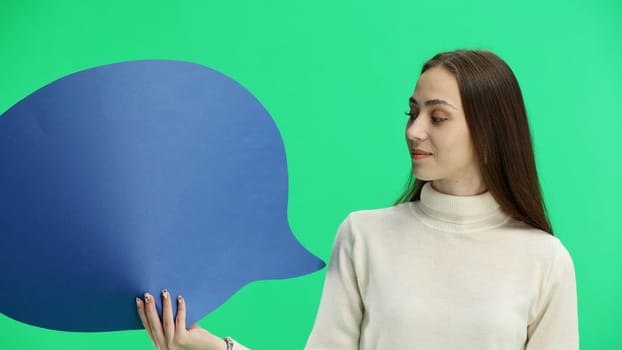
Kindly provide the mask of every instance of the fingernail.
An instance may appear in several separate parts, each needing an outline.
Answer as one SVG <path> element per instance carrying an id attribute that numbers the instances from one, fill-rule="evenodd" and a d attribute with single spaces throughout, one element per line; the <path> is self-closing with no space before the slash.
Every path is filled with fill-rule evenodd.
<path id="1" fill-rule="evenodd" d="M 181 295 L 180 294 L 177 298 L 178 302 L 181 303 L 183 302 L 183 299 Z"/>
<path id="2" fill-rule="evenodd" d="M 147 293 L 145 293 L 144 298 L 146 302 L 150 302 L 151 298 L 151 296 Z"/>
<path id="3" fill-rule="evenodd" d="M 135 300 L 138 307 L 139 306 L 141 305 L 141 299 L 138 297 L 137 296 Z"/>
<path id="4" fill-rule="evenodd" d="M 168 291 L 165 289 L 163 289 L 161 293 L 162 293 L 162 297 L 165 299 L 168 299 Z"/>

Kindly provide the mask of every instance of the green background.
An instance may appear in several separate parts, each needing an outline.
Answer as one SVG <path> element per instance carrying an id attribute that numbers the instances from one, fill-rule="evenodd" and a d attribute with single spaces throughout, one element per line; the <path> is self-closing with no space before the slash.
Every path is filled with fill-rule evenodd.
<path id="1" fill-rule="evenodd" d="M 582 1 L 494 1 L 490 0 L 402 1 L 157 1 L 34 1 L 0 0 L 0 113 L 38 88 L 70 73 L 95 66 L 136 59 L 174 59 L 200 63 L 229 75 L 255 94 L 275 119 L 286 145 L 290 178 L 289 219 L 297 238 L 310 250 L 327 261 L 336 229 L 351 210 L 389 206 L 404 186 L 410 162 L 404 143 L 405 110 L 422 62 L 438 51 L 460 48 L 485 48 L 495 51 L 513 67 L 524 93 L 532 127 L 540 175 L 554 229 L 572 255 L 577 271 L 581 349 L 622 349 L 622 276 L 621 231 L 616 221 L 622 195 L 620 180 L 622 141 L 622 5 L 618 0 Z M 199 322 L 217 335 L 231 335 L 255 349 L 302 349 L 312 327 L 325 271 L 289 280 L 263 281 L 246 286 L 218 310 Z M 68 333 L 35 328 L 0 315 L 0 349 L 151 349 L 150 341 L 144 331 L 101 333 Z"/>

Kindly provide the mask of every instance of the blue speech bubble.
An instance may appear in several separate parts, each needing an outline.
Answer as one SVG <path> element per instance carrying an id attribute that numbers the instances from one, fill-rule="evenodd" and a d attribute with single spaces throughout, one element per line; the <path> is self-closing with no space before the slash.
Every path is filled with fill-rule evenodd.
<path id="1" fill-rule="evenodd" d="M 162 288 L 184 296 L 189 308 L 187 318 L 189 325 L 217 308 L 244 285 L 254 280 L 288 278 L 317 271 L 325 264 L 306 250 L 293 236 L 287 220 L 288 177 L 282 138 L 272 118 L 252 94 L 231 78 L 201 65 L 181 61 L 147 60 L 105 65 L 66 76 L 34 92 L 0 116 L 0 224 L 2 283 L 0 290 L 0 311 L 15 320 L 46 328 L 71 331 L 110 331 L 142 328 L 135 309 L 134 298 L 147 290 L 156 296 Z"/>

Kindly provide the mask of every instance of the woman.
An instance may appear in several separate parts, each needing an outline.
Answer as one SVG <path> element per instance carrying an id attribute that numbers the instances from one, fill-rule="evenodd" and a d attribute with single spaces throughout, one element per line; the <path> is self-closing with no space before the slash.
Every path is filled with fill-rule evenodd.
<path id="1" fill-rule="evenodd" d="M 527 350 L 578 349 L 578 322 L 574 266 L 569 253 L 553 234 L 543 205 L 523 99 L 515 76 L 505 62 L 491 52 L 461 50 L 439 54 L 426 62 L 409 103 L 406 139 L 412 160 L 412 173 L 416 179 L 394 207 L 352 213 L 339 228 L 328 269 L 322 297 L 315 325 L 307 343 L 306 349 L 470 349 L 487 350 L 498 349 Z M 228 338 L 224 341 L 195 326 L 185 329 L 183 299 L 175 323 L 170 312 L 170 298 L 165 292 L 163 322 L 159 319 L 151 296 L 137 300 L 139 314 L 154 343 L 161 349 L 245 349 Z"/>

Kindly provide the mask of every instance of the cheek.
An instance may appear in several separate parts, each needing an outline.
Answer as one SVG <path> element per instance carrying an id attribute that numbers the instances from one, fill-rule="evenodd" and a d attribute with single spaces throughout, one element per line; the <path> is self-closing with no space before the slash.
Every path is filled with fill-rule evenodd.
<path id="1" fill-rule="evenodd" d="M 461 144 L 462 144 L 461 148 L 463 149 L 464 154 L 470 158 L 474 158 L 474 149 L 472 141 L 470 135 L 464 135 L 462 139 Z"/>
<path id="2" fill-rule="evenodd" d="M 445 163 L 462 164 L 466 162 L 468 163 L 472 162 L 475 157 L 472 143 L 469 135 L 457 135 L 447 138 L 443 143 L 438 145 L 439 154 L 438 161 Z"/>
<path id="3" fill-rule="evenodd" d="M 461 148 L 460 155 L 461 159 L 460 160 L 463 166 L 465 166 L 465 167 L 474 165 L 476 163 L 476 159 L 472 144 L 470 143 L 465 143 L 459 148 Z"/>

